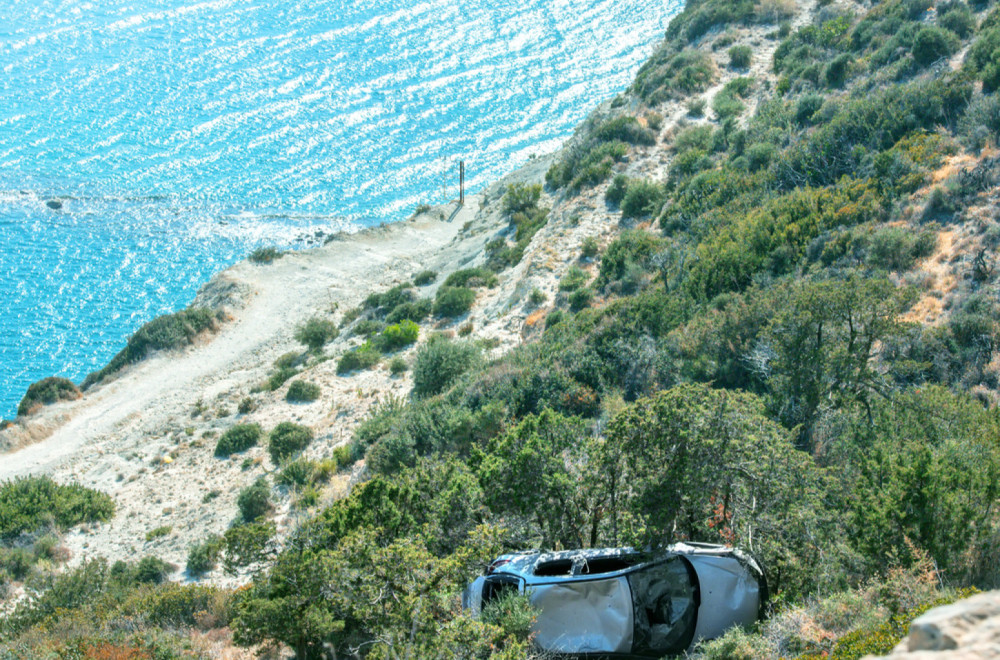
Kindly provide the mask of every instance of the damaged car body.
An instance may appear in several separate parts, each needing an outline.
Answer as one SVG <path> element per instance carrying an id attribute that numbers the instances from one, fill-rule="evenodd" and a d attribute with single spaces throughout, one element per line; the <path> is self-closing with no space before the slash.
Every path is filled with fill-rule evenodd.
<path id="1" fill-rule="evenodd" d="M 545 651 L 576 656 L 613 657 L 659 657 L 688 651 L 699 641 L 718 637 L 734 625 L 746 626 L 757 620 L 763 611 L 767 595 L 766 579 L 759 565 L 749 554 L 726 546 L 695 543 L 677 543 L 655 553 L 642 553 L 628 548 L 576 550 L 550 553 L 524 552 L 500 556 L 464 592 L 462 605 L 477 616 L 489 602 L 511 591 L 526 594 L 538 613 L 534 628 L 535 642 Z"/>

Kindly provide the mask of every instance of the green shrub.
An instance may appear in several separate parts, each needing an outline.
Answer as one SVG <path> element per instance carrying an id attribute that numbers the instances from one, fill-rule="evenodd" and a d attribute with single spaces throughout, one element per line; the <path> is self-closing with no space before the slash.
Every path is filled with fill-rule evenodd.
<path id="1" fill-rule="evenodd" d="M 0 575 L 6 576 L 17 581 L 22 581 L 29 575 L 36 561 L 36 557 L 27 548 L 6 548 L 0 547 Z"/>
<path id="2" fill-rule="evenodd" d="M 243 522 L 251 523 L 268 514 L 272 508 L 270 497 L 270 488 L 265 477 L 260 477 L 251 485 L 242 489 L 237 498 L 237 505 Z"/>
<path id="3" fill-rule="evenodd" d="M 360 369 L 367 369 L 376 365 L 381 358 L 381 354 L 375 346 L 370 342 L 366 342 L 360 346 L 345 352 L 338 361 L 337 366 L 337 374 L 342 375 Z"/>
<path id="4" fill-rule="evenodd" d="M 489 288 L 495 287 L 498 282 L 497 276 L 493 273 L 483 268 L 470 268 L 460 270 L 450 274 L 443 284 L 444 287 L 470 287 L 485 286 Z"/>
<path id="5" fill-rule="evenodd" d="M 146 533 L 145 538 L 146 541 L 149 542 L 162 537 L 169 535 L 172 530 L 172 526 L 162 526 L 155 528 Z"/>
<path id="6" fill-rule="evenodd" d="M 301 452 L 310 444 L 313 438 L 313 431 L 307 427 L 288 422 L 280 423 L 270 432 L 268 450 L 274 464 L 279 464 L 289 457 Z"/>
<path id="7" fill-rule="evenodd" d="M 230 620 L 229 594 L 214 587 L 168 583 L 151 590 L 140 590 L 125 603 L 124 610 L 134 609 L 152 625 L 168 629 L 180 627 L 201 627 L 207 624 L 214 626 L 226 626 Z M 165 654 L 161 657 L 177 657 L 172 654 Z M 128 656 L 137 658 L 143 656 Z"/>
<path id="8" fill-rule="evenodd" d="M 887 227 L 878 231 L 871 237 L 869 250 L 871 264 L 878 268 L 896 271 L 904 271 L 910 269 L 916 260 L 930 255 L 936 246 L 936 235 L 932 232 L 915 233 L 911 230 L 895 227 Z"/>
<path id="9" fill-rule="evenodd" d="M 654 54 L 640 69 L 633 84 L 633 88 L 645 102 L 655 105 L 671 99 L 700 92 L 709 86 L 715 77 L 716 70 L 711 58 L 707 53 L 692 49 L 670 52 L 667 47 Z"/>
<path id="10" fill-rule="evenodd" d="M 733 68 L 744 69 L 750 66 L 752 59 L 752 50 L 749 46 L 743 45 L 738 45 L 728 49 L 729 61 L 729 65 Z"/>
<path id="11" fill-rule="evenodd" d="M 842 53 L 831 60 L 826 66 L 823 74 L 825 82 L 828 87 L 835 88 L 843 87 L 849 71 L 852 60 L 851 56 L 845 53 Z"/>
<path id="12" fill-rule="evenodd" d="M 390 309 L 401 303 L 411 301 L 417 295 L 412 291 L 413 285 L 409 283 L 403 283 L 394 286 L 387 290 L 381 293 L 372 293 L 368 295 L 362 305 L 364 310 Z"/>
<path id="13" fill-rule="evenodd" d="M 341 320 L 340 328 L 344 328 L 359 318 L 363 312 L 360 306 L 345 311 Z"/>
<path id="14" fill-rule="evenodd" d="M 592 139 L 602 143 L 613 142 L 622 142 L 635 145 L 643 145 L 650 146 L 656 144 L 656 136 L 653 131 L 641 125 L 636 117 L 629 116 L 622 116 L 605 122 L 594 129 L 591 135 Z"/>
<path id="15" fill-rule="evenodd" d="M 299 487 L 313 483 L 317 475 L 317 466 L 316 462 L 309 459 L 301 458 L 285 463 L 275 480 L 277 484 L 285 486 L 294 486 Z"/>
<path id="16" fill-rule="evenodd" d="M 959 48 L 959 40 L 955 34 L 947 30 L 932 26 L 925 26 L 920 29 L 914 38 L 912 50 L 914 59 L 919 66 L 927 66 L 938 60 L 950 56 Z"/>
<path id="17" fill-rule="evenodd" d="M 250 397 L 245 397 L 240 400 L 238 407 L 238 414 L 248 414 L 254 411 L 257 405 L 254 399 Z"/>
<path id="18" fill-rule="evenodd" d="M 697 97 L 688 101 L 686 108 L 689 116 L 696 118 L 703 117 L 706 105 L 705 98 Z"/>
<path id="19" fill-rule="evenodd" d="M 653 182 L 642 180 L 634 180 L 629 183 L 627 191 L 621 205 L 623 218 L 636 218 L 658 214 L 663 198 L 663 193 L 661 187 Z"/>
<path id="20" fill-rule="evenodd" d="M 404 320 L 396 324 L 386 327 L 378 338 L 376 344 L 381 351 L 388 352 L 393 351 L 410 345 L 416 342 L 418 338 L 420 328 L 418 324 L 410 320 Z"/>
<path id="21" fill-rule="evenodd" d="M 67 529 L 83 522 L 104 522 L 110 520 L 115 511 L 115 505 L 111 497 L 103 493 L 74 484 L 68 485 L 57 484 L 47 476 L 20 478 L 0 484 L 0 538 L 11 538 L 25 532 L 33 532 L 52 523 L 60 529 Z"/>
<path id="22" fill-rule="evenodd" d="M 305 403 L 312 402 L 319 398 L 321 391 L 319 384 L 298 380 L 292 382 L 286 394 L 285 398 L 287 402 L 296 403 Z"/>
<path id="23" fill-rule="evenodd" d="M 413 284 L 417 286 L 425 286 L 431 284 L 436 280 L 438 273 L 432 270 L 423 270 L 416 274 L 413 279 Z"/>
<path id="24" fill-rule="evenodd" d="M 630 268 L 635 267 L 645 269 L 650 259 L 660 248 L 660 241 L 650 233 L 642 230 L 629 230 L 622 233 L 613 241 L 606 248 L 601 260 L 600 271 L 597 281 L 598 286 L 605 286 L 611 282 L 622 279 Z"/>
<path id="25" fill-rule="evenodd" d="M 168 563 L 154 556 L 146 556 L 141 559 L 131 571 L 131 576 L 134 581 L 141 584 L 159 584 L 166 580 L 167 576 L 172 573 L 175 567 Z"/>
<path id="26" fill-rule="evenodd" d="M 542 291 L 536 287 L 532 289 L 531 293 L 529 295 L 529 300 L 530 304 L 534 306 L 538 306 L 546 302 L 547 298 L 546 294 Z"/>
<path id="27" fill-rule="evenodd" d="M 542 189 L 541 185 L 533 184 L 515 183 L 508 186 L 503 198 L 503 211 L 505 215 L 511 216 L 517 213 L 529 213 L 532 209 L 536 208 L 541 197 Z"/>
<path id="28" fill-rule="evenodd" d="M 260 264 L 269 264 L 285 255 L 283 252 L 274 247 L 261 247 L 252 251 L 248 257 L 248 260 L 253 263 Z"/>
<path id="29" fill-rule="evenodd" d="M 569 297 L 570 309 L 575 312 L 579 311 L 584 308 L 589 307 L 594 297 L 594 291 L 588 287 L 584 287 L 574 291 Z"/>
<path id="30" fill-rule="evenodd" d="M 272 372 L 269 376 L 266 385 L 267 391 L 274 391 L 278 389 L 288 380 L 298 374 L 298 370 L 292 367 L 281 367 Z"/>
<path id="31" fill-rule="evenodd" d="M 976 22 L 974 16 L 968 7 L 960 3 L 950 3 L 947 9 L 939 8 L 937 23 L 940 27 L 955 33 L 959 38 L 964 39 L 971 35 L 975 28 Z"/>
<path id="32" fill-rule="evenodd" d="M 600 247 L 597 238 L 593 236 L 588 236 L 583 241 L 581 245 L 581 256 L 588 259 L 592 259 L 598 255 Z"/>
<path id="33" fill-rule="evenodd" d="M 405 359 L 399 356 L 397 356 L 390 361 L 389 365 L 390 373 L 395 376 L 401 375 L 407 371 L 409 367 Z"/>
<path id="34" fill-rule="evenodd" d="M 574 291 L 585 285 L 590 279 L 589 273 L 577 266 L 571 266 L 564 277 L 559 281 L 559 289 L 562 291 Z"/>
<path id="35" fill-rule="evenodd" d="M 313 352 L 318 352 L 328 343 L 337 337 L 340 332 L 332 321 L 318 317 L 312 317 L 296 329 L 295 334 L 295 339 L 304 344 Z"/>
<path id="36" fill-rule="evenodd" d="M 69 380 L 61 377 L 48 377 L 30 385 L 18 406 L 16 413 L 20 416 L 28 415 L 45 405 L 50 405 L 60 401 L 79 399 L 82 395 L 78 387 Z"/>
<path id="37" fill-rule="evenodd" d="M 441 336 L 434 336 L 417 351 L 413 368 L 414 394 L 419 397 L 429 396 L 442 392 L 464 373 L 476 365 L 480 359 L 479 349 L 473 344 L 465 341 L 453 341 Z"/>
<path id="38" fill-rule="evenodd" d="M 545 325 L 546 329 L 552 327 L 562 322 L 566 316 L 564 311 L 559 309 L 552 310 L 546 317 Z"/>
<path id="39" fill-rule="evenodd" d="M 383 329 L 385 324 L 375 319 L 366 319 L 358 322 L 353 329 L 352 334 L 356 336 L 369 337 L 378 333 Z"/>
<path id="40" fill-rule="evenodd" d="M 161 316 L 147 323 L 128 339 L 125 347 L 102 369 L 87 376 L 82 386 L 84 390 L 100 382 L 129 364 L 141 361 L 154 351 L 177 349 L 191 344 L 197 335 L 205 331 L 214 331 L 217 327 L 215 314 L 208 309 L 191 307 L 173 314 Z"/>
<path id="41" fill-rule="evenodd" d="M 431 314 L 433 302 L 428 298 L 423 298 L 413 302 L 399 304 L 395 307 L 386 315 L 385 320 L 387 324 L 394 324 L 404 320 L 419 322 L 423 320 Z"/>
<path id="42" fill-rule="evenodd" d="M 436 316 L 444 318 L 453 318 L 464 314 L 470 310 L 474 303 L 476 295 L 471 289 L 463 287 L 452 287 L 442 286 L 436 293 L 433 311 Z"/>
<path id="43" fill-rule="evenodd" d="M 260 438 L 262 431 L 259 425 L 255 423 L 249 424 L 238 424 L 231 427 L 221 436 L 217 443 L 215 451 L 215 456 L 220 457 L 227 457 L 234 453 L 242 452 L 256 445 Z"/>
<path id="44" fill-rule="evenodd" d="M 811 124 L 814 116 L 820 109 L 823 105 L 825 97 L 819 94 L 805 94 L 797 102 L 795 112 L 795 116 L 796 120 L 800 126 L 807 126 Z"/>
<path id="45" fill-rule="evenodd" d="M 606 201 L 612 204 L 616 205 L 620 204 L 625 194 L 629 181 L 628 177 L 623 174 L 616 174 L 606 191 L 605 196 Z"/>
<path id="46" fill-rule="evenodd" d="M 712 100 L 712 108 L 720 121 L 740 115 L 745 109 L 744 105 L 735 94 L 723 89 L 716 93 Z"/>
<path id="47" fill-rule="evenodd" d="M 186 570 L 193 576 L 200 576 L 214 569 L 217 564 L 218 558 L 223 546 L 223 541 L 222 537 L 212 534 L 200 543 L 193 544 L 189 549 L 186 566 Z"/>
<path id="48" fill-rule="evenodd" d="M 255 523 L 240 524 L 230 528 L 224 533 L 225 549 L 223 564 L 227 573 L 234 574 L 240 569 L 265 560 L 268 556 L 270 540 L 274 537 L 276 530 L 275 524 L 269 520 Z"/>

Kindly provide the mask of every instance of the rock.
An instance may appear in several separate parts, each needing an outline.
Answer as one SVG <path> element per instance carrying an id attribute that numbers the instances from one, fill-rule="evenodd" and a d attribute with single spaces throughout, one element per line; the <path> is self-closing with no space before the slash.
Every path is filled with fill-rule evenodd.
<path id="1" fill-rule="evenodd" d="M 962 658 L 973 660 L 991 658 L 1000 658 L 1000 591 L 992 591 L 973 596 L 955 603 L 931 609 L 910 623 L 909 633 L 887 658 L 891 660 L 948 660 Z M 868 656 L 865 660 L 874 660 L 875 656 Z"/>
<path id="2" fill-rule="evenodd" d="M 46 201 L 46 206 L 51 209 L 56 210 L 62 209 L 63 205 L 61 201 L 55 199 Z"/>

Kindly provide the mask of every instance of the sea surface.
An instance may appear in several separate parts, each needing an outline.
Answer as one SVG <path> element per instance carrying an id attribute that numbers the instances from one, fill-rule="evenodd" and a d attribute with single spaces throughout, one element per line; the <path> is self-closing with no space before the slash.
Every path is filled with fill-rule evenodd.
<path id="1" fill-rule="evenodd" d="M 489 183 L 536 155 L 555 150 L 594 106 L 624 89 L 681 7 L 681 0 L 394 0 L 0 0 L 0 337 L 0 417 L 11 418 L 28 384 L 48 375 L 61 375 L 77 381 L 106 363 L 144 321 L 187 306 L 204 280 L 260 246 L 304 247 L 303 236 L 405 219 L 417 204 L 457 197 L 457 161 L 465 159 L 470 191 Z"/>

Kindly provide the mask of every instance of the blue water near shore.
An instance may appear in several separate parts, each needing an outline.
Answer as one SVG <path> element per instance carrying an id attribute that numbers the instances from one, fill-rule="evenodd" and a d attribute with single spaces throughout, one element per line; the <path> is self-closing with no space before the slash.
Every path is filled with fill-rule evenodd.
<path id="1" fill-rule="evenodd" d="M 460 157 L 466 160 L 471 190 L 492 181 L 537 154 L 554 150 L 597 103 L 623 90 L 681 6 L 680 0 L 545 0 L 457 2 L 453 0 L 0 0 L 0 235 L 0 416 L 12 417 L 27 384 L 51 374 L 78 380 L 107 362 L 144 321 L 188 305 L 202 282 L 260 245 L 302 246 L 305 235 L 404 219 L 418 202 L 439 202 L 457 195 L 455 171 Z M 60 210 L 45 206 L 53 198 L 63 202 Z"/>

